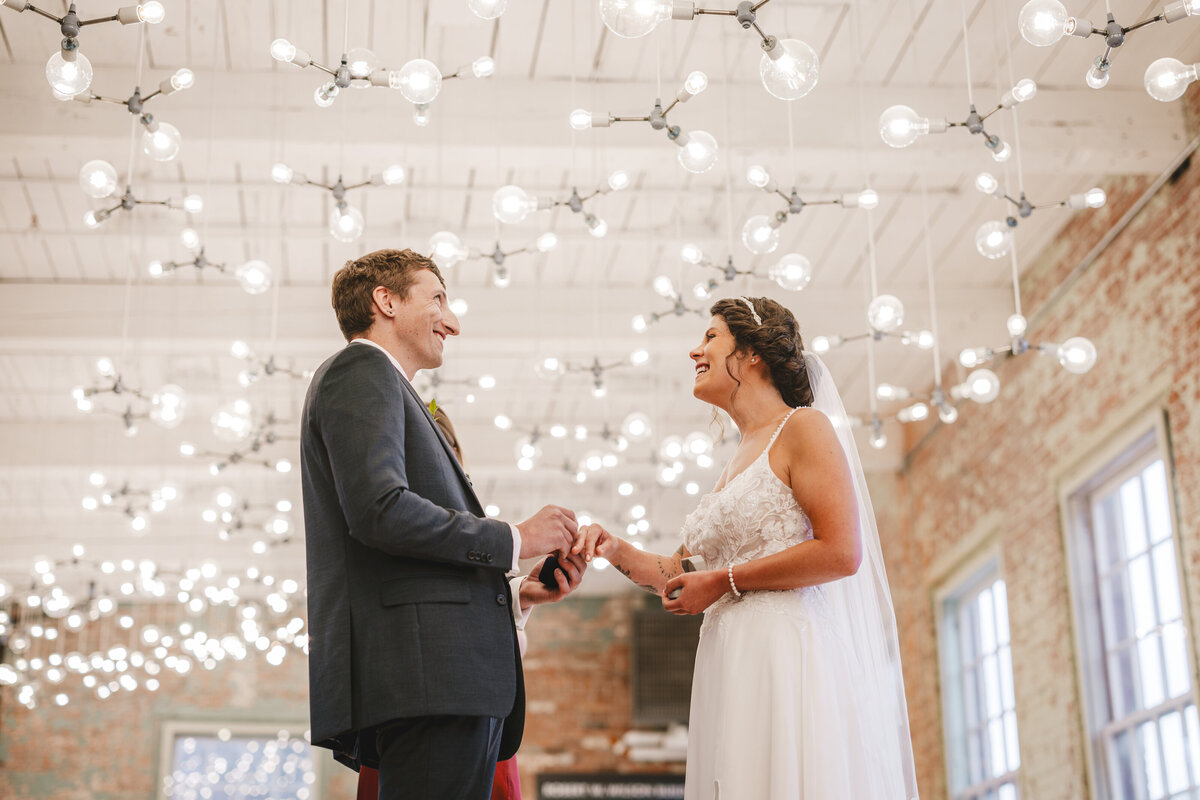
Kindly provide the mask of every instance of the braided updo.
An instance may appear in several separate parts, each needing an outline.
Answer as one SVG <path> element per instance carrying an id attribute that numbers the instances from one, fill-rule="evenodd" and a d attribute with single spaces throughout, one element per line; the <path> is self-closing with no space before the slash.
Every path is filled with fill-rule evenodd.
<path id="1" fill-rule="evenodd" d="M 709 311 L 724 320 L 735 340 L 735 352 L 754 352 L 763 359 L 773 384 L 779 391 L 785 403 L 790 407 L 809 406 L 813 403 L 813 392 L 803 354 L 803 344 L 796 319 L 790 310 L 769 297 L 748 298 L 761 320 L 761 324 L 756 322 L 750 308 L 742 298 L 727 298 L 718 300 Z"/>

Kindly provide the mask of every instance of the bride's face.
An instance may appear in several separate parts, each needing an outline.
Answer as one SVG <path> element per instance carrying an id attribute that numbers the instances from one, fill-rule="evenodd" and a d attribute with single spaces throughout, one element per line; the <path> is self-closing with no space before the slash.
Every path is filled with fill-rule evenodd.
<path id="1" fill-rule="evenodd" d="M 701 343 L 688 354 L 695 363 L 695 380 L 692 393 L 696 398 L 724 408 L 738 384 L 736 378 L 740 379 L 740 360 L 734 353 L 736 342 L 723 318 L 714 314 L 703 334 Z"/>

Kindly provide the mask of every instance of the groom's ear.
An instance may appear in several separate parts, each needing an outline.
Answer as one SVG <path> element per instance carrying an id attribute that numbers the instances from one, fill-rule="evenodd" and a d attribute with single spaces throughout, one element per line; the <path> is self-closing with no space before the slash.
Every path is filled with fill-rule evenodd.
<path id="1" fill-rule="evenodd" d="M 372 293 L 373 305 L 383 317 L 391 318 L 396 315 L 396 296 L 390 290 L 383 286 L 376 286 Z"/>

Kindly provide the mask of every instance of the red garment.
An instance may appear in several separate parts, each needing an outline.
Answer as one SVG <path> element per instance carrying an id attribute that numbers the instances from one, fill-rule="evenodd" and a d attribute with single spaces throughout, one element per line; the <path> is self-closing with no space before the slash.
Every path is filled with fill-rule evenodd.
<path id="1" fill-rule="evenodd" d="M 504 761 L 498 762 L 491 796 L 491 800 L 521 800 L 520 784 L 517 764 L 515 757 Z M 377 770 L 369 767 L 362 767 L 360 771 L 357 792 L 357 800 L 378 800 L 379 787 Z"/>

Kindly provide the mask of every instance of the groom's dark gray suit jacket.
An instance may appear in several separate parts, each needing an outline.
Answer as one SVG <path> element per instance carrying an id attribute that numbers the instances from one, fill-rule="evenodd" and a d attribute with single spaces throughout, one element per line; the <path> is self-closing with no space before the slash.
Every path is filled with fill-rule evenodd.
<path id="1" fill-rule="evenodd" d="M 513 536 L 507 523 L 486 518 L 468 479 L 418 395 L 381 350 L 367 343 L 351 344 L 326 361 L 313 375 L 303 410 L 301 436 L 310 647 L 311 740 L 353 767 L 377 765 L 374 728 L 392 719 L 434 715 L 507 716 L 504 750 L 515 751 L 523 724 L 523 682 L 506 574 L 513 564 Z"/>

